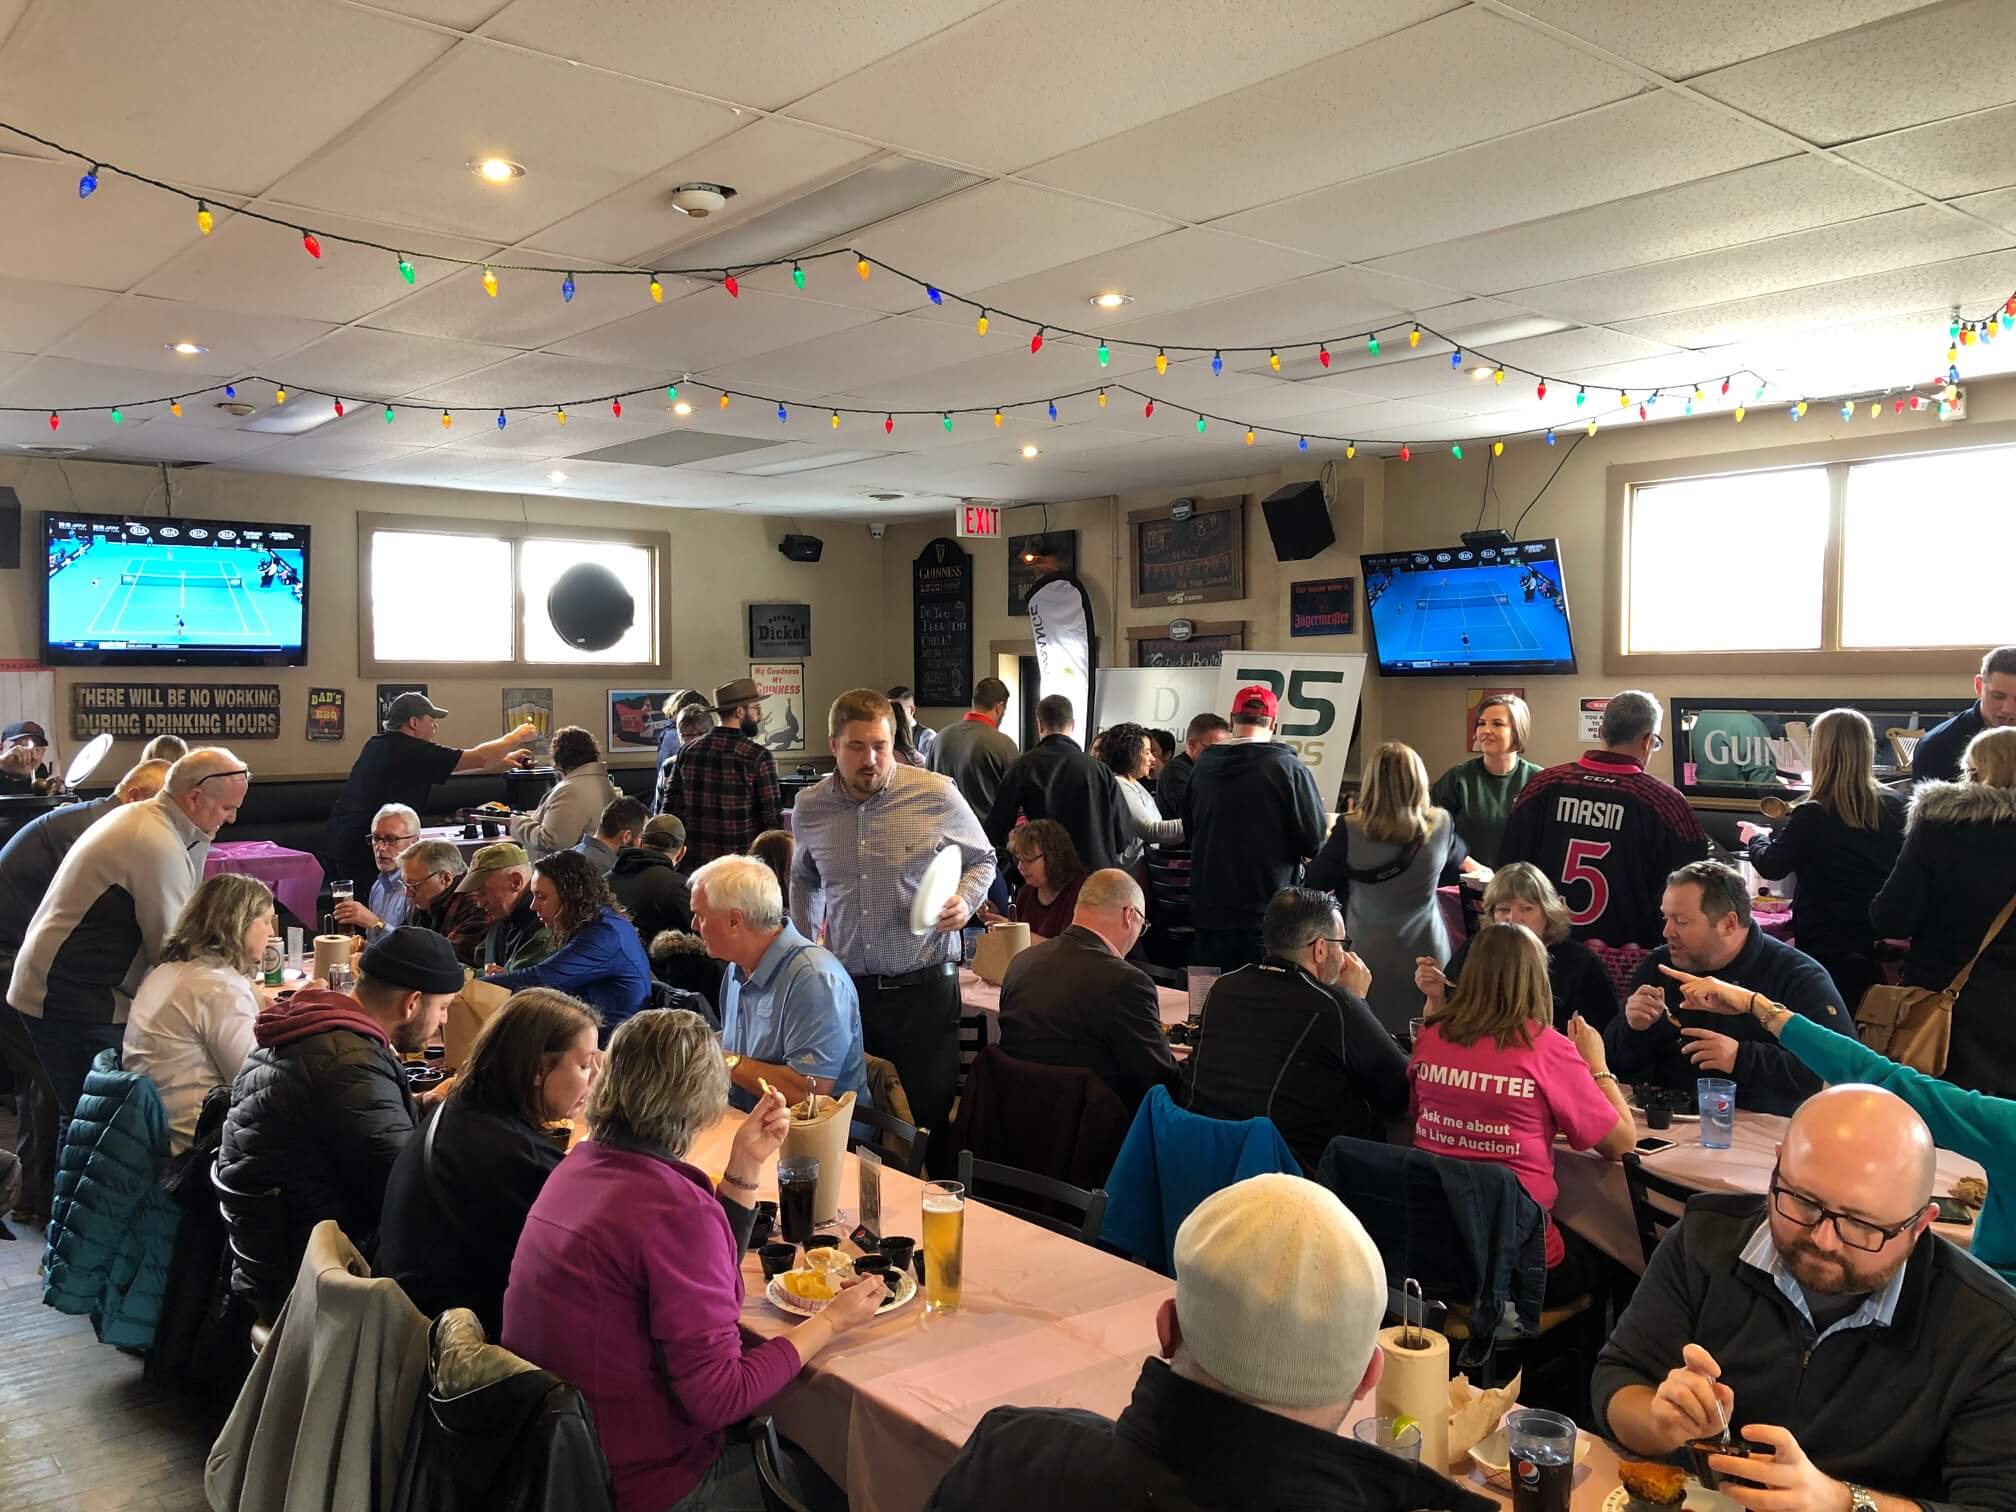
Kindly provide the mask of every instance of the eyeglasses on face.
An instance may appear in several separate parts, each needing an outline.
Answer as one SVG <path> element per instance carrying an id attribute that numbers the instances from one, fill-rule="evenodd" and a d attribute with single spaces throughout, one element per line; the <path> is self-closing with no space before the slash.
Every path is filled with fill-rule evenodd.
<path id="1" fill-rule="evenodd" d="M 243 776 L 249 780 L 251 774 L 249 768 L 242 768 L 209 774 L 199 779 L 192 785 L 192 789 L 198 788 L 211 781 L 238 777 Z"/>
<path id="2" fill-rule="evenodd" d="M 1774 1168 L 1770 1191 L 1774 1208 L 1781 1217 L 1803 1229 L 1817 1228 L 1822 1221 L 1831 1221 L 1841 1243 L 1850 1248 L 1869 1253 L 1877 1252 L 1917 1222 L 1917 1215 L 1891 1226 L 1884 1226 L 1838 1212 L 1780 1184 L 1778 1173 Z"/>
<path id="3" fill-rule="evenodd" d="M 450 874 L 443 871 L 425 873 L 419 880 L 402 879 L 402 889 L 409 893 L 414 893 L 425 887 L 428 882 L 436 877 L 447 878 Z"/>
<path id="4" fill-rule="evenodd" d="M 400 835 L 381 835 L 373 833 L 369 838 L 372 846 L 387 846 L 407 844 L 417 839 L 417 835 L 408 834 Z"/>

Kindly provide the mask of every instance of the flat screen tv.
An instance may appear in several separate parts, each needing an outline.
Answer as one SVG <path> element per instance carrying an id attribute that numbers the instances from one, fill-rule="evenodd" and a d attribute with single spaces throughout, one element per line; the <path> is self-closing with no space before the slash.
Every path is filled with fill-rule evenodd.
<path id="1" fill-rule="evenodd" d="M 1382 676 L 1541 674 L 1572 674 L 1577 670 L 1566 592 L 1555 539 L 1477 547 L 1457 546 L 1361 555 L 1374 656 Z"/>
<path id="2" fill-rule="evenodd" d="M 42 629 L 45 662 L 52 665 L 117 666 L 199 665 L 304 666 L 310 564 L 308 527 L 243 520 L 109 516 L 53 511 L 43 515 L 47 563 Z"/>

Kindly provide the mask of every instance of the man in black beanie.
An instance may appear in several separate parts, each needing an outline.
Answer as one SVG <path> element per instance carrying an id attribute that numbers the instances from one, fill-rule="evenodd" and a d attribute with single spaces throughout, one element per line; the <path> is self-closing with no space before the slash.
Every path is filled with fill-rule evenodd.
<path id="1" fill-rule="evenodd" d="M 362 953 L 352 994 L 311 987 L 261 1013 L 255 1023 L 255 1047 L 235 1080 L 216 1171 L 225 1186 L 242 1193 L 280 1192 L 287 1252 L 256 1258 L 291 1280 L 315 1223 L 329 1217 L 368 1255 L 375 1242 L 386 1179 L 397 1156 L 417 1126 L 416 1110 L 399 1056 L 419 1053 L 441 1028 L 449 1004 L 467 975 L 445 938 L 426 929 L 404 926 L 386 931 Z M 278 1301 L 234 1259 L 232 1285 L 269 1319 Z M 238 1240 L 260 1242 L 255 1225 L 244 1225 Z"/>

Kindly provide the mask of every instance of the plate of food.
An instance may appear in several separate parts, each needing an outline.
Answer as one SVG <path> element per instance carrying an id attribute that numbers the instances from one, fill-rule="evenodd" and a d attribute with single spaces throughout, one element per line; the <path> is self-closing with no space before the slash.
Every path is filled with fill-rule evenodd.
<path id="1" fill-rule="evenodd" d="M 1486 1484 L 1494 1489 L 1508 1493 L 1513 1490 L 1506 1430 L 1502 1426 L 1470 1448 L 1469 1457 L 1482 1476 Z M 1593 1443 L 1588 1433 L 1578 1433 L 1575 1451 L 1575 1463 L 1578 1468 L 1585 1462 Z"/>
<path id="2" fill-rule="evenodd" d="M 1619 1462 L 1618 1471 L 1622 1484 L 1610 1493 L 1602 1505 L 1602 1512 L 1665 1512 L 1669 1509 L 1682 1509 L 1686 1512 L 1742 1512 L 1739 1505 L 1719 1492 L 1705 1488 L 1680 1466 L 1627 1460 Z"/>
<path id="3" fill-rule="evenodd" d="M 783 1312 L 809 1318 L 822 1311 L 838 1290 L 855 1277 L 853 1258 L 836 1248 L 829 1247 L 806 1252 L 803 1266 L 771 1278 L 766 1288 L 766 1298 Z M 909 1271 L 882 1273 L 894 1281 L 894 1290 L 878 1309 L 878 1316 L 899 1309 L 917 1295 L 917 1281 Z"/>

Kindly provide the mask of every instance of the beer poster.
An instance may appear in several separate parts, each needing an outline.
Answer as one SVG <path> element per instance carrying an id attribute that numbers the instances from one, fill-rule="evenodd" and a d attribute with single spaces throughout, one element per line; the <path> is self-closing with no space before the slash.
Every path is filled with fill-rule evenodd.
<path id="1" fill-rule="evenodd" d="M 806 748 L 803 662 L 750 664 L 750 675 L 763 699 L 761 727 L 757 737 L 774 755 L 802 754 Z"/>
<path id="2" fill-rule="evenodd" d="M 553 692 L 551 688 L 505 687 L 502 691 L 503 713 L 503 728 L 508 731 L 528 721 L 534 725 L 537 733 L 528 746 L 537 765 L 547 765 L 550 761 L 550 743 L 553 730 Z"/>

